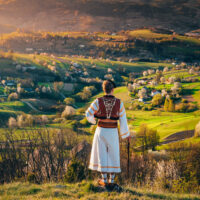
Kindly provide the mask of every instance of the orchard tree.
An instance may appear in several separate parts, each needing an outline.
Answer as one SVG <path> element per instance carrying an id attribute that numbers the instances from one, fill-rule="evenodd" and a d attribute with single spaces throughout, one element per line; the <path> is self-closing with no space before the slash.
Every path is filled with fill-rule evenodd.
<path id="1" fill-rule="evenodd" d="M 15 92 L 13 93 L 11 93 L 8 97 L 8 101 L 17 100 L 19 99 L 19 95 Z"/>
<path id="2" fill-rule="evenodd" d="M 43 124 L 47 124 L 49 120 L 47 116 L 48 115 L 42 115 L 41 118 L 41 120 Z"/>
<path id="3" fill-rule="evenodd" d="M 141 88 L 143 89 L 139 90 L 138 94 L 139 98 L 146 98 L 147 96 L 147 90 L 145 88 Z"/>
<path id="4" fill-rule="evenodd" d="M 169 108 L 169 99 L 167 98 L 165 98 L 164 109 L 167 113 L 168 110 Z"/>
<path id="5" fill-rule="evenodd" d="M 29 114 L 25 116 L 25 125 L 30 127 L 33 126 L 34 119 L 32 115 L 30 114 Z"/>
<path id="6" fill-rule="evenodd" d="M 192 69 L 189 69 L 189 74 L 194 74 L 195 72 L 194 68 L 190 68 Z"/>
<path id="7" fill-rule="evenodd" d="M 24 121 L 25 123 L 25 119 L 24 115 L 18 115 L 17 118 L 17 123 L 18 127 L 22 128 L 22 126 L 23 128 L 25 124 Z"/>
<path id="8" fill-rule="evenodd" d="M 61 117 L 64 118 L 68 119 L 76 114 L 76 110 L 71 106 L 66 106 L 64 111 L 62 113 Z"/>
<path id="9" fill-rule="evenodd" d="M 143 155 L 144 153 L 144 152 L 150 148 L 153 150 L 155 150 L 156 147 L 159 143 L 160 138 L 156 130 L 151 129 L 150 130 L 146 124 L 141 124 L 139 128 L 139 130 L 137 134 L 137 136 L 139 140 L 139 142 L 142 147 Z"/>
<path id="10" fill-rule="evenodd" d="M 160 106 L 163 102 L 163 98 L 161 94 L 158 94 L 154 95 L 154 96 L 152 100 L 152 105 L 155 106 Z"/>
<path id="11" fill-rule="evenodd" d="M 165 95 L 166 97 L 168 93 L 167 92 L 165 89 L 162 89 L 161 94 L 164 98 Z"/>
<path id="12" fill-rule="evenodd" d="M 161 71 L 157 73 L 154 79 L 157 83 L 159 83 L 162 76 L 162 72 Z"/>
<path id="13" fill-rule="evenodd" d="M 146 72 L 145 70 L 143 73 L 143 76 L 147 76 L 148 74 L 147 70 Z"/>
<path id="14" fill-rule="evenodd" d="M 199 121 L 195 128 L 195 137 L 200 137 L 200 121 Z"/>
<path id="15" fill-rule="evenodd" d="M 164 84 L 166 80 L 165 77 L 161 77 L 160 80 L 160 82 Z"/>
<path id="16" fill-rule="evenodd" d="M 170 84 L 174 84 L 174 83 L 176 79 L 176 78 L 172 76 L 173 77 L 169 77 L 169 79 L 168 79 Z"/>
<path id="17" fill-rule="evenodd" d="M 64 101 L 66 105 L 74 105 L 75 104 L 75 100 L 72 98 L 65 98 Z"/>
<path id="18" fill-rule="evenodd" d="M 168 72 L 169 71 L 168 67 L 165 67 L 163 70 L 163 72 Z"/>
<path id="19" fill-rule="evenodd" d="M 14 117 L 10 117 L 8 122 L 8 126 L 11 128 L 13 128 L 17 127 L 17 122 L 15 118 Z"/>
<path id="20" fill-rule="evenodd" d="M 156 150 L 156 146 L 159 145 L 160 136 L 158 135 L 157 130 L 149 129 L 148 128 L 147 135 L 147 139 L 148 147 L 152 149 L 152 151 L 155 151 Z"/>
<path id="21" fill-rule="evenodd" d="M 170 98 L 169 100 L 169 104 L 168 111 L 170 112 L 174 112 L 175 110 L 175 105 L 173 99 Z"/>

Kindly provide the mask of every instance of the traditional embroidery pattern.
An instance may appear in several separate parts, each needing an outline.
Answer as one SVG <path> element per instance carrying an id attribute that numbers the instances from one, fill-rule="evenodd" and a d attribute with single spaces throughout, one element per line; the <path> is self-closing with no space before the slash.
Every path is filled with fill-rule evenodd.
<path id="1" fill-rule="evenodd" d="M 96 164 L 94 164 L 90 163 L 90 167 L 91 166 L 102 168 L 119 168 L 121 167 L 113 166 L 103 166 Z"/>
<path id="2" fill-rule="evenodd" d="M 106 113 L 107 119 L 110 119 L 113 107 L 114 107 L 116 100 L 116 98 L 110 98 L 112 99 L 108 98 L 103 98 L 103 101 L 106 109 Z"/>
<path id="3" fill-rule="evenodd" d="M 123 117 L 125 113 L 124 111 L 124 113 L 119 116 L 122 117 Z"/>

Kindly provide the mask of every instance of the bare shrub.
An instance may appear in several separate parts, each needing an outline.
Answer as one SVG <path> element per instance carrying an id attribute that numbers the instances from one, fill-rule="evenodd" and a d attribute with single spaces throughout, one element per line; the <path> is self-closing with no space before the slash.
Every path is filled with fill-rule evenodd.
<path id="1" fill-rule="evenodd" d="M 165 83 L 166 80 L 165 77 L 161 77 L 160 80 L 161 83 Z"/>
<path id="2" fill-rule="evenodd" d="M 171 161 L 161 161 L 157 163 L 157 168 L 155 174 L 155 179 L 154 183 L 156 187 L 156 188 L 160 188 L 165 190 L 167 189 L 171 190 L 173 187 L 173 183 L 179 179 L 179 174 L 178 169 L 174 160 L 169 160 Z"/>
<path id="3" fill-rule="evenodd" d="M 25 123 L 24 124 L 25 119 L 24 115 L 21 115 L 17 116 L 17 121 L 18 127 L 21 127 L 19 128 L 24 127 Z"/>
<path id="4" fill-rule="evenodd" d="M 13 128 L 17 127 L 17 122 L 15 118 L 14 117 L 10 117 L 8 122 L 8 126 L 11 128 Z"/>
<path id="5" fill-rule="evenodd" d="M 200 135 L 200 120 L 195 127 L 195 137 L 199 137 Z"/>
<path id="6" fill-rule="evenodd" d="M 176 80 L 175 77 L 169 77 L 168 81 L 169 81 L 170 84 L 173 84 L 175 81 Z"/>
<path id="7" fill-rule="evenodd" d="M 19 99 L 19 97 L 17 93 L 15 92 L 13 93 L 11 93 L 8 97 L 8 101 L 17 100 Z"/>
<path id="8" fill-rule="evenodd" d="M 147 76 L 148 74 L 147 70 L 146 72 L 145 70 L 143 73 L 143 76 Z"/>
<path id="9" fill-rule="evenodd" d="M 166 66 L 163 70 L 163 72 L 168 72 L 169 70 L 168 66 L 167 68 Z"/>
<path id="10" fill-rule="evenodd" d="M 47 124 L 49 120 L 47 116 L 48 115 L 42 115 L 41 119 L 43 124 Z"/>
<path id="11" fill-rule="evenodd" d="M 62 117 L 67 119 L 76 114 L 76 110 L 71 106 L 66 106 L 64 112 L 63 110 L 61 117 L 62 115 Z"/>

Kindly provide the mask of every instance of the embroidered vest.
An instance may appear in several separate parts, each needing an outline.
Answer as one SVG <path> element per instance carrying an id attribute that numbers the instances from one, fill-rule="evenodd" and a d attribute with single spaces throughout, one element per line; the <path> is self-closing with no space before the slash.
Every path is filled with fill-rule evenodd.
<path id="1" fill-rule="evenodd" d="M 105 96 L 98 98 L 99 109 L 94 114 L 95 117 L 99 119 L 98 122 L 98 126 L 105 128 L 117 128 L 118 124 L 117 125 L 117 120 L 119 119 L 120 101 L 120 99 L 118 99 L 111 95 L 105 95 Z"/>

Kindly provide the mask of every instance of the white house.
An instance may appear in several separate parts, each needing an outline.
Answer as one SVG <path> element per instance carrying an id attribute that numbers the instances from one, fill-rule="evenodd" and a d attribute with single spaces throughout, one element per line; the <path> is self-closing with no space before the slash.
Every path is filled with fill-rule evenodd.
<path id="1" fill-rule="evenodd" d="M 160 92 L 156 90 L 153 90 L 151 93 L 151 95 L 152 97 L 156 95 L 156 94 L 160 94 Z"/>

